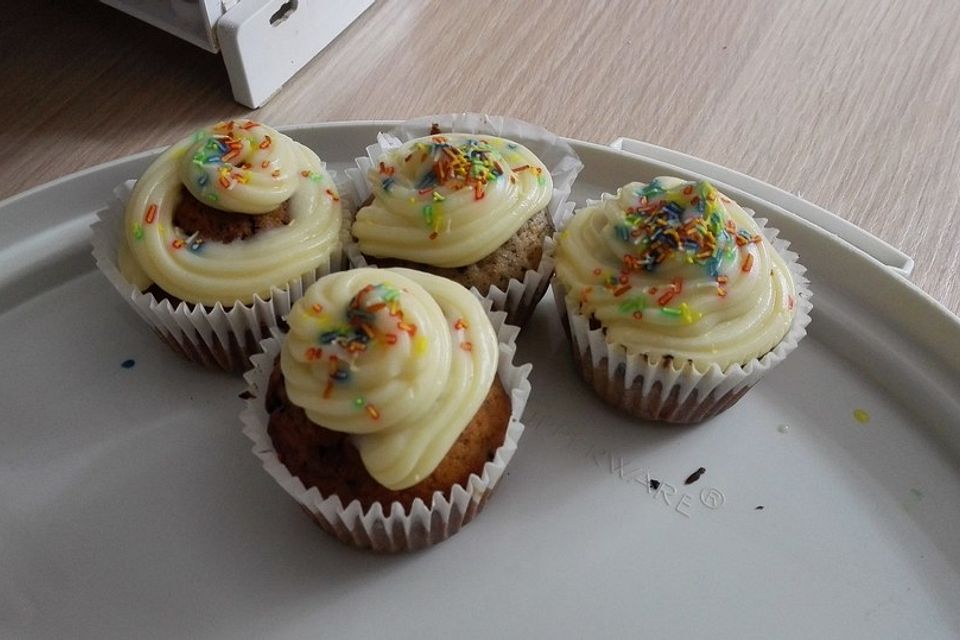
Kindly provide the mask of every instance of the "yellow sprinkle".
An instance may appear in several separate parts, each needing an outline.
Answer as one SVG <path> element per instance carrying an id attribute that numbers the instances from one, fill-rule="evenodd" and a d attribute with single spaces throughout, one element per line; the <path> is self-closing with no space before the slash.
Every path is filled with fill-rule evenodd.
<path id="1" fill-rule="evenodd" d="M 415 197 L 411 197 L 410 196 L 409 201 L 411 204 L 415 204 L 416 203 L 416 199 Z"/>
<path id="2" fill-rule="evenodd" d="M 858 408 L 859 409 L 854 410 L 853 415 L 856 420 L 864 425 L 870 421 L 870 415 L 866 410 Z"/>
<path id="3" fill-rule="evenodd" d="M 685 324 L 691 324 L 698 320 L 702 317 L 702 313 L 692 311 L 686 303 L 681 303 L 680 308 L 681 316 Z"/>
<path id="4" fill-rule="evenodd" d="M 414 339 L 414 353 L 418 356 L 422 356 L 427 350 L 428 346 L 428 342 L 425 336 L 421 335 Z"/>

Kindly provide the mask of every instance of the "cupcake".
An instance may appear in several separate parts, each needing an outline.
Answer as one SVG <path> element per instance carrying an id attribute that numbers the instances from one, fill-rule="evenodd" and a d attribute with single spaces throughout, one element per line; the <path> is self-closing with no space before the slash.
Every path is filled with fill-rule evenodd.
<path id="1" fill-rule="evenodd" d="M 565 199 L 581 165 L 571 147 L 551 134 L 527 124 L 465 115 L 431 123 L 428 134 L 426 121 L 415 121 L 395 132 L 407 141 L 391 136 L 381 137 L 381 144 L 372 149 L 369 161 L 358 162 L 366 171 L 360 191 L 367 197 L 351 229 L 363 264 L 412 268 L 449 278 L 491 299 L 495 309 L 505 310 L 511 323 L 523 325 L 546 290 L 553 267 L 545 246 L 561 214 L 569 210 Z M 524 136 L 529 145 L 505 136 L 504 129 Z M 533 148 L 548 155 L 549 165 Z"/>
<path id="2" fill-rule="evenodd" d="M 524 426 L 519 422 L 529 391 L 529 365 L 517 368 L 511 362 L 517 328 L 503 324 L 503 313 L 488 314 L 475 295 L 450 280 L 413 270 L 360 268 L 326 276 L 310 287 L 289 313 L 289 333 L 264 342 L 264 352 L 253 358 L 255 368 L 247 374 L 251 396 L 242 418 L 264 466 L 323 528 L 348 544 L 388 552 L 421 548 L 443 540 L 471 520 L 482 507 L 510 459 Z"/>
<path id="3" fill-rule="evenodd" d="M 197 132 L 163 152 L 136 183 L 131 192 L 121 188 L 117 194 L 126 201 L 108 208 L 94 227 L 94 253 L 99 267 L 123 296 L 168 345 L 191 360 L 229 370 L 243 370 L 262 339 L 307 287 L 322 275 L 339 268 L 342 254 L 341 232 L 343 209 L 338 189 L 322 161 L 311 150 L 267 126 L 248 120 L 228 120 Z"/>
<path id="4" fill-rule="evenodd" d="M 556 248 L 555 298 L 570 335 L 574 358 L 583 377 L 606 402 L 643 419 L 680 423 L 696 423 L 731 407 L 757 380 L 796 347 L 810 321 L 810 293 L 797 258 L 777 234 L 707 182 L 690 182 L 663 176 L 647 184 L 633 182 L 576 212 L 559 235 Z"/>

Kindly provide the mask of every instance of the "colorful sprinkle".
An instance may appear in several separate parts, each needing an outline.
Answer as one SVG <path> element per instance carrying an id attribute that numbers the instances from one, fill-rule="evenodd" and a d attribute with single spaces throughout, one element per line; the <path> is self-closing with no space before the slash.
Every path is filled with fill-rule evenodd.
<path id="1" fill-rule="evenodd" d="M 144 220 L 146 224 L 151 224 L 155 221 L 157 213 L 158 208 L 156 204 L 150 204 L 146 211 Z"/>
<path id="2" fill-rule="evenodd" d="M 126 359 L 121 363 L 121 367 L 125 369 L 129 369 L 134 367 L 136 363 L 134 359 Z"/>
<path id="3" fill-rule="evenodd" d="M 862 424 L 867 424 L 870 420 L 870 416 L 868 412 L 861 408 L 857 408 L 859 409 L 854 410 L 853 415 L 856 421 Z"/>

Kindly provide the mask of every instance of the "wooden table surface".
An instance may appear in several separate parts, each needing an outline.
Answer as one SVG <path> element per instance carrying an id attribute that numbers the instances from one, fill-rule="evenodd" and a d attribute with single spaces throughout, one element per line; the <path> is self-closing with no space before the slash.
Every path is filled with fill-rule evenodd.
<path id="1" fill-rule="evenodd" d="M 713 161 L 793 192 L 849 220 L 916 258 L 915 282 L 952 311 L 960 313 L 960 13 L 958 0 L 722 0 L 590 2 L 379 1 L 265 105 L 254 112 L 234 102 L 221 59 L 101 4 L 40 1 L 6 6 L 0 33 L 0 199 L 80 169 L 178 139 L 199 126 L 223 118 L 250 114 L 273 125 L 351 119 L 400 119 L 437 112 L 480 111 L 524 118 L 566 136 L 603 143 L 623 134 Z"/>

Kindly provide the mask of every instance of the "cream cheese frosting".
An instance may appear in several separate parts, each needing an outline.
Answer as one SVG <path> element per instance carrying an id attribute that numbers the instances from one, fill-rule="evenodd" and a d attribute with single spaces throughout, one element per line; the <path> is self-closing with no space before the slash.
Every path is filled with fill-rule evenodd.
<path id="1" fill-rule="evenodd" d="M 788 331 L 796 311 L 795 285 L 787 265 L 746 211 L 706 182 L 688 182 L 672 177 L 659 177 L 648 184 L 633 182 L 620 188 L 616 196 L 605 195 L 602 200 L 578 211 L 558 238 L 556 253 L 556 276 L 566 289 L 567 302 L 586 316 L 594 316 L 605 329 L 607 343 L 624 345 L 628 354 L 643 354 L 655 362 L 669 355 L 678 366 L 689 360 L 701 371 L 716 363 L 723 370 L 733 364 L 743 364 L 770 351 Z"/>
<path id="2" fill-rule="evenodd" d="M 311 150 L 267 126 L 248 120 L 229 120 L 199 131 L 162 153 L 137 182 L 125 210 L 124 227 L 125 239 L 118 256 L 121 272 L 128 281 L 145 291 L 153 282 L 168 293 L 190 303 L 205 305 L 251 303 L 256 295 L 266 300 L 272 287 L 281 287 L 325 263 L 338 246 L 342 212 L 339 193 L 323 162 Z M 188 234 L 173 224 L 174 212 L 181 199 L 183 186 L 203 204 L 225 211 L 254 215 L 270 212 L 287 201 L 291 221 L 285 226 L 258 232 L 252 238 L 223 243 Z"/>
<path id="3" fill-rule="evenodd" d="M 398 258 L 440 267 L 459 267 L 475 263 L 493 252 L 511 237 L 529 218 L 549 205 L 553 191 L 553 181 L 545 166 L 529 149 L 515 142 L 494 136 L 450 133 L 413 139 L 386 153 L 368 175 L 374 198 L 372 203 L 358 212 L 352 230 L 362 252 L 370 256 Z"/>
<path id="4" fill-rule="evenodd" d="M 371 477 L 392 491 L 410 487 L 430 475 L 480 408 L 496 376 L 499 348 L 496 335 L 479 301 L 462 286 L 441 277 L 406 269 L 362 269 L 327 275 L 314 284 L 294 306 L 288 319 L 290 329 L 282 346 L 280 362 L 289 400 L 303 409 L 312 423 L 350 434 Z"/>

